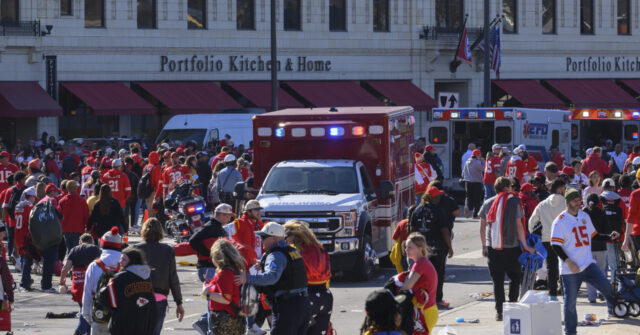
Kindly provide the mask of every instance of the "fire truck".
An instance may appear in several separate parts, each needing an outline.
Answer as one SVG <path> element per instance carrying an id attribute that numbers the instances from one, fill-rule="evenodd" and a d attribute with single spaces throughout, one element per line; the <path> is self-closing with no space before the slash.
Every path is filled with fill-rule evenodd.
<path id="1" fill-rule="evenodd" d="M 572 156 L 583 155 L 582 151 L 586 148 L 604 144 L 603 142 L 607 139 L 613 140 L 613 144 L 622 143 L 624 153 L 634 145 L 638 143 L 638 131 L 640 124 L 640 111 L 629 109 L 571 109 L 572 114 L 571 131 Z"/>
<path id="2" fill-rule="evenodd" d="M 255 154 L 253 188 L 259 188 L 257 199 L 263 208 L 263 221 L 285 222 L 294 218 L 306 221 L 330 255 L 333 271 L 352 275 L 355 279 L 368 280 L 380 259 L 388 254 L 392 245 L 391 235 L 396 225 L 405 215 L 414 198 L 412 157 L 414 138 L 414 120 L 412 107 L 331 107 L 333 108 L 289 109 L 257 115 L 253 120 Z M 236 194 L 244 198 L 242 189 L 236 186 Z"/>
<path id="3" fill-rule="evenodd" d="M 571 112 L 563 110 L 536 109 L 520 108 L 462 108 L 452 109 L 436 108 L 427 114 L 427 122 L 423 122 L 421 132 L 426 139 L 427 143 L 434 147 L 444 166 L 444 176 L 448 179 L 461 176 L 461 157 L 466 152 L 469 143 L 474 143 L 485 153 L 491 150 L 492 145 L 496 143 L 510 149 L 521 144 L 525 144 L 530 155 L 536 158 L 541 168 L 550 158 L 547 150 L 553 145 L 557 146 L 565 157 L 571 157 L 570 124 Z"/>

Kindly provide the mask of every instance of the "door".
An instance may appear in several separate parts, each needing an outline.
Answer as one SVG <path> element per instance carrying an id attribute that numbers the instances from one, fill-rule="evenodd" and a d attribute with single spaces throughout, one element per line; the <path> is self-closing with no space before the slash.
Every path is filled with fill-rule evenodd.
<path id="1" fill-rule="evenodd" d="M 623 136 L 621 142 L 623 146 L 623 152 L 628 152 L 628 149 L 631 149 L 634 145 L 638 143 L 639 136 L 639 127 L 640 121 L 623 121 L 623 128 L 622 126 Z"/>
<path id="2" fill-rule="evenodd" d="M 432 121 L 427 131 L 427 137 L 426 135 L 427 144 L 434 147 L 436 153 L 443 163 L 443 173 L 445 178 L 451 178 L 451 171 L 450 167 L 451 157 L 451 147 L 450 142 L 451 140 L 450 121 Z"/>
<path id="3" fill-rule="evenodd" d="M 514 137 L 513 130 L 517 127 L 513 127 L 513 121 L 497 120 L 494 123 L 494 142 L 504 147 L 509 147 L 510 151 L 514 141 Z"/>

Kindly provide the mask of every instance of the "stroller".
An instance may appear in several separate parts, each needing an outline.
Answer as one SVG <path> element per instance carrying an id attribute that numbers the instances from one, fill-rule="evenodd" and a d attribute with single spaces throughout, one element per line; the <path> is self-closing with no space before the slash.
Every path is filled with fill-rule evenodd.
<path id="1" fill-rule="evenodd" d="M 616 259 L 618 260 L 617 269 L 615 276 L 614 297 L 616 302 L 614 306 L 614 314 L 616 317 L 623 318 L 630 316 L 636 317 L 640 316 L 640 271 L 638 267 L 637 253 L 631 242 L 630 249 L 625 258 L 621 258 L 621 251 L 616 247 Z"/>

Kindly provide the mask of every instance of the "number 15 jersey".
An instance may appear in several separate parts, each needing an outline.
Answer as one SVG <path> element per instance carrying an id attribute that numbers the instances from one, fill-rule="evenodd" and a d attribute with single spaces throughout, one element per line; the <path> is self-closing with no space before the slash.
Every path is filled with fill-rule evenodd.
<path id="1" fill-rule="evenodd" d="M 580 210 L 576 217 L 564 210 L 553 222 L 551 232 L 551 245 L 559 245 L 570 259 L 579 267 L 581 271 L 585 270 L 590 264 L 595 263 L 591 251 L 591 240 L 597 233 L 588 214 Z M 564 275 L 573 274 L 565 262 L 560 262 L 560 274 Z"/>

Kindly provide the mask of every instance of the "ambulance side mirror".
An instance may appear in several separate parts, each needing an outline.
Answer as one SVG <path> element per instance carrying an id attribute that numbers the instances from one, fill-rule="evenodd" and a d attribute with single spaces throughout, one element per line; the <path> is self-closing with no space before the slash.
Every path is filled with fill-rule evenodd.
<path id="1" fill-rule="evenodd" d="M 380 183 L 380 194 L 378 198 L 381 200 L 388 200 L 393 198 L 394 196 L 394 186 L 392 182 L 387 180 L 382 180 Z"/>
<path id="2" fill-rule="evenodd" d="M 246 184 L 243 182 L 239 182 L 235 185 L 233 194 L 236 199 L 243 200 L 247 200 L 246 194 L 247 192 L 246 188 Z"/>

